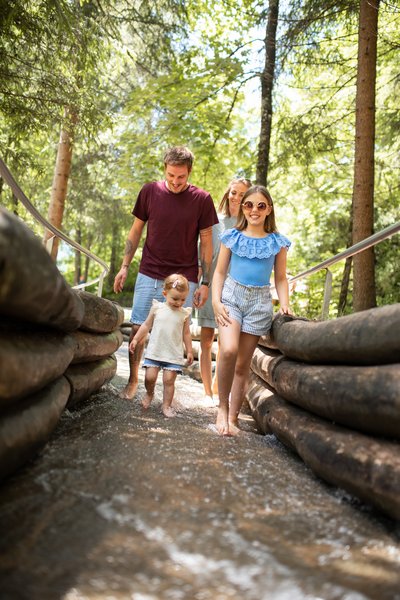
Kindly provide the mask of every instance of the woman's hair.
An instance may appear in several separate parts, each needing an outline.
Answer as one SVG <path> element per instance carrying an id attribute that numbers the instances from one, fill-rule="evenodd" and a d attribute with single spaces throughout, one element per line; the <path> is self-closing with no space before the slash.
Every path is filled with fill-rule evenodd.
<path id="1" fill-rule="evenodd" d="M 218 211 L 226 216 L 230 217 L 231 216 L 229 208 L 229 196 L 231 189 L 234 184 L 242 183 L 248 188 L 252 187 L 252 182 L 248 179 L 241 177 L 235 178 L 231 180 L 224 194 L 218 207 Z"/>
<path id="2" fill-rule="evenodd" d="M 238 215 L 238 219 L 236 227 L 240 232 L 246 229 L 248 223 L 243 211 L 242 204 L 253 195 L 258 193 L 263 195 L 268 206 L 269 204 L 272 208 L 271 212 L 266 216 L 264 223 L 264 228 L 265 232 L 270 233 L 277 232 L 274 210 L 273 201 L 271 196 L 267 189 L 261 185 L 254 185 L 248 189 L 244 195 L 240 206 Z"/>
<path id="3" fill-rule="evenodd" d="M 186 277 L 180 274 L 172 274 L 164 280 L 164 291 L 169 291 L 167 290 L 175 289 L 180 292 L 189 292 L 189 283 Z"/>
<path id="4" fill-rule="evenodd" d="M 172 147 L 167 150 L 164 156 L 164 166 L 171 165 L 187 165 L 189 172 L 191 171 L 194 159 L 194 155 L 187 147 L 183 146 L 175 146 L 177 147 Z"/>

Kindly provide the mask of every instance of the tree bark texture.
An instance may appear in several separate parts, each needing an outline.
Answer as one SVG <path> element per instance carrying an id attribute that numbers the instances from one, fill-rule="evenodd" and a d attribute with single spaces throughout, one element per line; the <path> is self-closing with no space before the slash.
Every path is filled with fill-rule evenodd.
<path id="1" fill-rule="evenodd" d="M 51 194 L 47 220 L 53 225 L 61 230 L 65 203 L 71 166 L 73 145 L 73 140 L 74 132 L 77 120 L 77 115 L 69 106 L 64 111 L 65 124 L 62 128 L 60 134 Z M 53 260 L 57 259 L 59 243 L 59 238 L 55 237 L 53 242 L 50 254 Z M 46 230 L 44 236 L 44 243 L 47 243 L 49 239 L 53 237 L 53 233 Z"/>
<path id="2" fill-rule="evenodd" d="M 107 382 L 113 378 L 116 373 L 117 367 L 117 361 L 113 355 L 102 360 L 81 364 L 70 365 L 64 374 L 71 386 L 71 392 L 69 397 L 67 406 L 70 407 L 85 399 L 98 390 Z"/>
<path id="3" fill-rule="evenodd" d="M 268 18 L 264 43 L 265 45 L 265 63 L 263 71 L 261 75 L 261 121 L 257 163 L 256 168 L 256 183 L 266 186 L 268 179 L 269 158 L 272 124 L 272 116 L 273 112 L 272 103 L 276 55 L 276 35 L 279 12 L 279 0 L 269 0 L 268 13 Z"/>
<path id="4" fill-rule="evenodd" d="M 375 131 L 375 92 L 378 20 L 379 0 L 360 0 L 359 30 L 358 37 L 358 57 L 356 107 L 355 140 L 355 150 L 352 219 L 353 220 L 352 243 L 357 243 L 373 234 L 374 214 L 374 153 Z M 374 249 L 370 248 L 353 256 L 353 310 L 360 311 L 376 306 L 375 272 L 374 259 Z"/>
<path id="5" fill-rule="evenodd" d="M 400 363 L 400 303 L 393 305 L 389 305 L 338 318 L 334 320 L 317 322 L 285 316 L 278 316 L 273 320 L 272 329 L 274 340 L 281 352 L 292 359 L 320 364 L 370 365 Z"/>
<path id="6" fill-rule="evenodd" d="M 0 315 L 13 317 L 34 323 L 41 323 L 67 332 L 75 330 L 79 327 L 84 315 L 84 306 L 81 300 L 68 285 L 49 256 L 39 239 L 16 217 L 11 213 L 0 207 Z"/>
<path id="7" fill-rule="evenodd" d="M 0 420 L 0 480 L 11 474 L 28 460 L 32 458 L 39 449 L 46 443 L 57 424 L 70 396 L 70 385 L 65 377 L 61 376 L 38 392 L 25 398 L 24 401 L 2 413 Z"/>
<path id="8" fill-rule="evenodd" d="M 310 365 L 289 360 L 270 351 L 257 348 L 253 356 L 251 365 L 252 371 L 269 384 L 280 396 L 312 413 L 362 432 L 400 439 L 400 364 L 372 366 L 352 366 Z"/>
<path id="9" fill-rule="evenodd" d="M 76 294 L 82 301 L 85 308 L 84 315 L 80 325 L 80 329 L 94 333 L 108 333 L 120 327 L 124 320 L 124 309 L 116 303 L 81 290 L 77 290 Z"/>
<path id="10" fill-rule="evenodd" d="M 374 438 L 331 423 L 292 405 L 279 396 L 255 374 L 251 372 L 247 397 L 253 414 L 262 432 L 269 434 L 274 433 L 281 442 L 296 452 L 311 469 L 315 473 L 324 480 L 342 488 L 362 499 L 373 504 L 394 519 L 400 519 L 400 456 L 398 443 Z"/>

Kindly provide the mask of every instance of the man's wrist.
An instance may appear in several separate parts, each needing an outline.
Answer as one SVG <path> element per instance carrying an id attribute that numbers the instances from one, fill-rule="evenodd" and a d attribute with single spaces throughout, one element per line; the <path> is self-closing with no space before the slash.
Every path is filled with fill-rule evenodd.
<path id="1" fill-rule="evenodd" d="M 209 288 L 211 286 L 211 282 L 210 282 L 206 280 L 202 280 L 201 285 L 203 285 Z"/>
<path id="2" fill-rule="evenodd" d="M 129 264 L 123 264 L 121 268 L 124 268 L 129 269 Z"/>

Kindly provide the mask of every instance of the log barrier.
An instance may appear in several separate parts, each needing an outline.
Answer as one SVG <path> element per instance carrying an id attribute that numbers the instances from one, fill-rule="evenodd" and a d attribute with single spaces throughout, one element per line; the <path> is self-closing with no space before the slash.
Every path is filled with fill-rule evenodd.
<path id="1" fill-rule="evenodd" d="M 14 215 L 0 207 L 0 480 L 4 479 L 36 455 L 37 451 L 48 441 L 64 410 L 91 396 L 116 374 L 117 364 L 114 354 L 124 340 L 120 328 L 124 318 L 123 309 L 117 304 L 84 291 L 75 291 L 66 282 L 38 238 Z"/>
<path id="2" fill-rule="evenodd" d="M 400 303 L 364 311 L 330 321 L 314 322 L 301 318 L 282 316 L 275 316 L 270 336 L 262 337 L 253 356 L 247 398 L 252 413 L 261 431 L 266 434 L 274 434 L 278 439 L 301 457 L 314 473 L 329 483 L 338 486 L 373 505 L 394 519 L 400 519 Z"/>

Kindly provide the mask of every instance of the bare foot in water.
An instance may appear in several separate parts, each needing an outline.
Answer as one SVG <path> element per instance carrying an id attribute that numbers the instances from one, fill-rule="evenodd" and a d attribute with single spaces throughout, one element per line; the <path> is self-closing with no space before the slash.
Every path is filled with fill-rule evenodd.
<path id="1" fill-rule="evenodd" d="M 119 395 L 122 398 L 128 400 L 132 400 L 134 397 L 136 393 L 138 384 L 136 383 L 128 383 L 121 391 Z"/>
<path id="2" fill-rule="evenodd" d="M 147 410 L 149 408 L 154 396 L 147 393 L 143 396 L 143 397 L 141 401 L 142 408 L 145 410 Z"/>
<path id="3" fill-rule="evenodd" d="M 224 435 L 225 436 L 230 435 L 229 429 L 228 418 L 228 408 L 226 407 L 221 407 L 221 406 L 218 408 L 216 424 L 217 431 L 220 435 Z"/>
<path id="4" fill-rule="evenodd" d="M 229 434 L 234 436 L 239 434 L 240 432 L 239 424 L 237 419 L 235 420 L 229 420 Z"/>
<path id="5" fill-rule="evenodd" d="M 171 407 L 162 407 L 162 412 L 165 417 L 170 418 L 176 417 L 176 411 Z"/>

